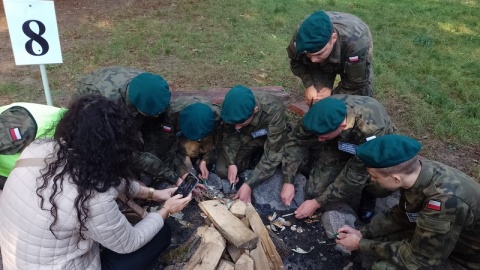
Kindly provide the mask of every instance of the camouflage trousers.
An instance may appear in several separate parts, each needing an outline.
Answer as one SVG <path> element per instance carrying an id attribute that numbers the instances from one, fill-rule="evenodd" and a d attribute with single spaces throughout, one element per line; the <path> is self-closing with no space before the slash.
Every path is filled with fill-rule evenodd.
<path id="1" fill-rule="evenodd" d="M 259 156 L 263 153 L 264 145 L 266 141 L 266 136 L 260 138 L 256 138 L 248 141 L 247 143 L 242 145 L 238 150 L 235 161 L 235 166 L 236 164 L 239 173 L 250 168 L 253 164 L 251 163 L 258 163 L 258 160 L 252 162 L 252 158 Z M 220 152 L 218 159 L 216 163 L 216 174 L 221 178 L 227 178 L 228 174 L 228 165 L 225 158 L 224 154 Z"/>
<path id="2" fill-rule="evenodd" d="M 306 184 L 305 189 L 306 199 L 311 199 L 316 198 L 323 194 L 341 173 L 345 174 L 343 178 L 349 178 L 350 182 L 348 185 L 352 185 L 353 181 L 358 188 L 357 190 L 366 189 L 364 190 L 372 195 L 372 196 L 381 198 L 386 197 L 391 194 L 391 192 L 382 188 L 378 185 L 371 182 L 368 173 L 362 163 L 355 162 L 356 157 L 354 155 L 338 150 L 336 141 L 330 141 L 320 145 L 314 145 L 313 148 L 320 153 L 314 153 L 310 152 L 310 156 L 315 160 Z M 338 183 L 337 187 L 347 186 L 346 183 Z"/>
<path id="3" fill-rule="evenodd" d="M 414 232 L 413 228 L 405 230 L 371 239 L 371 240 L 375 240 L 383 242 L 398 241 L 406 240 L 411 238 Z M 431 267 L 425 268 L 420 269 L 439 270 L 466 269 L 451 260 L 445 260 L 442 264 Z M 387 261 L 376 261 L 372 266 L 371 270 L 391 270 L 402 269 L 397 265 L 393 264 Z"/>

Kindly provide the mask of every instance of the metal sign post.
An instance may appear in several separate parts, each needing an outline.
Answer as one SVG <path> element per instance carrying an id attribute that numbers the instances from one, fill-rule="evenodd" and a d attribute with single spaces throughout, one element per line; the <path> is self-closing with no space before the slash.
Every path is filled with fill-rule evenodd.
<path id="1" fill-rule="evenodd" d="M 54 5 L 54 1 L 32 1 L 4 0 L 4 6 L 15 59 L 16 65 L 40 65 L 40 69 L 45 93 L 46 101 L 48 105 L 52 105 L 52 101 L 45 64 L 63 63 L 57 25 Z"/>

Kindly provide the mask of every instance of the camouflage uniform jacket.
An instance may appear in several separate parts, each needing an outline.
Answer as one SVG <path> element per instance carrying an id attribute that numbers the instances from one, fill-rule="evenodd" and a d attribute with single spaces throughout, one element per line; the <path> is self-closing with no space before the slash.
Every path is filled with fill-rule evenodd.
<path id="1" fill-rule="evenodd" d="M 350 95 L 335 95 L 331 97 L 345 101 L 347 106 L 346 127 L 337 137 L 332 140 L 327 141 L 323 149 L 328 149 L 328 153 L 324 150 L 320 156 L 320 159 L 326 159 L 328 155 L 335 155 L 347 153 L 351 156 L 350 160 L 335 179 L 328 187 L 326 191 L 316 199 L 322 206 L 325 202 L 339 200 L 347 196 L 366 183 L 368 179 L 368 175 L 362 161 L 354 155 L 354 150 L 350 149 L 340 150 L 342 144 L 346 143 L 352 144 L 353 148 L 365 142 L 367 138 L 374 136 L 381 136 L 387 134 L 396 133 L 396 128 L 382 104 L 370 97 Z M 297 171 L 304 157 L 308 152 L 308 148 L 312 142 L 318 139 L 318 136 L 308 131 L 303 124 L 303 119 L 301 119 L 295 128 L 289 134 L 286 142 L 284 155 L 282 163 L 284 183 L 293 183 Z"/>
<path id="2" fill-rule="evenodd" d="M 320 72 L 330 74 L 340 74 L 341 78 L 338 87 L 334 89 L 333 94 L 352 94 L 368 96 L 373 96 L 373 70 L 371 67 L 371 63 L 373 56 L 373 43 L 368 26 L 356 16 L 350 14 L 338 12 L 326 12 L 329 16 L 332 22 L 334 30 L 337 34 L 337 40 L 333 46 L 332 52 L 326 60 L 321 63 L 312 63 L 308 57 L 304 54 L 296 54 L 295 43 L 298 27 L 295 33 L 287 48 L 288 55 L 290 59 L 290 64 L 293 74 L 301 78 L 305 88 L 315 85 L 316 79 Z M 332 83 L 335 81 L 333 76 Z"/>
<path id="3" fill-rule="evenodd" d="M 421 160 L 422 166 L 421 172 L 414 185 L 409 189 L 401 189 L 401 197 L 398 205 L 376 217 L 362 231 L 363 237 L 360 241 L 360 250 L 365 254 L 371 254 L 382 260 L 395 264 L 400 268 L 411 269 L 425 268 L 437 265 L 448 259 L 452 260 L 466 269 L 480 269 L 480 184 L 461 172 L 438 162 L 426 160 Z M 369 239 L 410 230 L 413 235 L 400 241 L 383 242 Z M 410 222 L 407 213 L 417 215 L 416 221 Z"/>
<path id="4" fill-rule="evenodd" d="M 251 122 L 248 126 L 244 127 L 237 131 L 233 125 L 224 124 L 223 133 L 223 143 L 222 141 L 223 152 L 228 166 L 236 164 L 236 156 L 241 146 L 258 137 L 267 136 L 264 146 L 264 152 L 259 162 L 254 169 L 250 178 L 246 180 L 247 185 L 252 186 L 270 176 L 274 173 L 277 166 L 281 163 L 286 135 L 287 125 L 285 117 L 285 108 L 282 102 L 276 96 L 266 93 L 261 93 L 255 92 L 256 105 L 259 110 L 254 116 Z"/>
<path id="5" fill-rule="evenodd" d="M 93 72 L 80 79 L 78 83 L 77 91 L 72 97 L 70 104 L 83 96 L 91 94 L 99 94 L 113 100 L 118 100 L 123 108 L 126 110 L 133 120 L 135 127 L 141 134 L 143 141 L 143 150 L 135 153 L 135 162 L 134 167 L 139 170 L 150 174 L 156 177 L 164 177 L 171 183 L 176 183 L 179 176 L 158 158 L 168 151 L 168 145 L 160 145 L 161 137 L 166 135 L 162 133 L 162 126 L 165 116 L 168 112 L 163 114 L 156 118 L 146 116 L 140 113 L 136 108 L 129 100 L 127 94 L 128 85 L 131 80 L 138 75 L 146 71 L 143 71 L 127 67 L 106 67 Z"/>
<path id="6" fill-rule="evenodd" d="M 202 161 L 203 160 L 208 164 L 217 159 L 217 150 L 220 144 L 222 132 L 221 125 L 220 108 L 218 105 L 212 104 L 210 100 L 204 97 L 192 96 L 184 96 L 171 101 L 170 108 L 165 116 L 162 131 L 163 134 L 161 138 L 160 144 L 171 146 L 168 150 L 168 155 L 173 158 L 173 157 L 181 163 L 175 164 L 176 172 L 178 175 L 182 175 L 188 172 L 188 169 L 184 163 L 186 156 L 192 157 L 196 157 L 203 153 Z M 189 140 L 182 135 L 179 126 L 179 119 L 180 113 L 184 108 L 193 103 L 203 103 L 209 105 L 214 113 L 215 121 L 214 131 L 207 137 L 195 142 Z M 185 149 L 185 145 L 195 145 L 195 150 Z"/>

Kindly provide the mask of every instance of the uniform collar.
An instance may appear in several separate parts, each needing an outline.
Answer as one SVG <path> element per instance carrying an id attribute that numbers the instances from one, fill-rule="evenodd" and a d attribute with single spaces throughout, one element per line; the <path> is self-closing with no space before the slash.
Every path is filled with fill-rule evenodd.
<path id="1" fill-rule="evenodd" d="M 430 168 L 430 163 L 426 160 L 419 160 L 419 161 L 421 165 L 421 170 L 419 175 L 416 181 L 413 186 L 409 189 L 414 191 L 418 190 L 422 190 L 427 187 L 430 183 L 433 177 L 432 172 L 433 172 Z"/>
<path id="2" fill-rule="evenodd" d="M 340 132 L 339 136 L 336 136 L 339 138 L 343 138 L 350 134 L 352 130 L 355 126 L 356 119 L 355 118 L 355 114 L 354 110 L 347 105 L 347 106 L 346 127 Z"/>
<path id="3" fill-rule="evenodd" d="M 338 32 L 334 28 L 334 30 L 337 34 L 337 39 L 333 46 L 332 51 L 329 56 L 328 58 L 328 62 L 333 63 L 341 63 L 341 38 Z"/>
<path id="4" fill-rule="evenodd" d="M 125 85 L 125 89 L 126 90 L 122 91 L 122 99 L 124 103 L 128 113 L 132 116 L 135 117 L 139 114 L 139 112 L 138 110 L 130 100 L 128 97 L 128 84 Z"/>
<path id="5" fill-rule="evenodd" d="M 250 124 L 250 125 L 254 126 L 258 126 L 262 112 L 262 107 L 256 95 L 255 96 L 255 106 L 258 107 L 258 111 L 255 113 L 253 118 Z"/>

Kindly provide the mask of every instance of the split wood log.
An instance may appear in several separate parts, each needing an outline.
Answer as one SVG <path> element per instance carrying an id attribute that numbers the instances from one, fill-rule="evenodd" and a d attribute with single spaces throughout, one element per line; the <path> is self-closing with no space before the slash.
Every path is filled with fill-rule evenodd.
<path id="1" fill-rule="evenodd" d="M 231 258 L 232 258 L 233 262 L 236 262 L 241 256 L 244 251 L 243 249 L 239 249 L 234 245 L 231 243 L 227 243 L 227 251 Z"/>
<path id="2" fill-rule="evenodd" d="M 261 270 L 274 269 L 273 267 L 273 263 L 269 260 L 264 247 L 260 239 L 258 241 L 257 248 L 254 249 L 250 251 L 250 255 L 253 260 L 254 260 L 254 264 L 255 270 Z"/>
<path id="3" fill-rule="evenodd" d="M 254 270 L 254 262 L 252 258 L 248 255 L 244 253 L 235 264 L 235 270 Z"/>
<path id="4" fill-rule="evenodd" d="M 242 201 L 238 199 L 231 205 L 230 210 L 236 217 L 241 218 L 245 217 L 245 214 L 246 204 Z"/>
<path id="5" fill-rule="evenodd" d="M 195 253 L 185 267 L 185 270 L 215 270 L 217 266 L 225 248 L 225 241 L 221 234 L 213 227 L 209 227 L 204 233 L 202 237 L 200 246 L 197 249 Z"/>
<path id="6" fill-rule="evenodd" d="M 269 259 L 273 264 L 273 269 L 277 270 L 284 269 L 283 263 L 272 241 L 269 236 L 269 234 L 259 215 L 251 203 L 248 203 L 246 209 L 246 217 L 249 219 L 250 225 L 254 232 L 258 234 L 264 248 Z"/>
<path id="7" fill-rule="evenodd" d="M 227 240 L 233 244 L 240 249 L 242 248 L 251 250 L 255 248 L 257 243 L 258 236 L 254 232 L 249 229 L 236 217 L 221 203 L 217 200 L 211 200 L 207 201 L 199 202 L 199 205 L 202 210 L 214 224 L 215 226 Z"/>
<path id="8" fill-rule="evenodd" d="M 235 266 L 233 263 L 225 260 L 221 260 L 218 267 L 217 266 L 217 270 L 234 270 Z"/>

